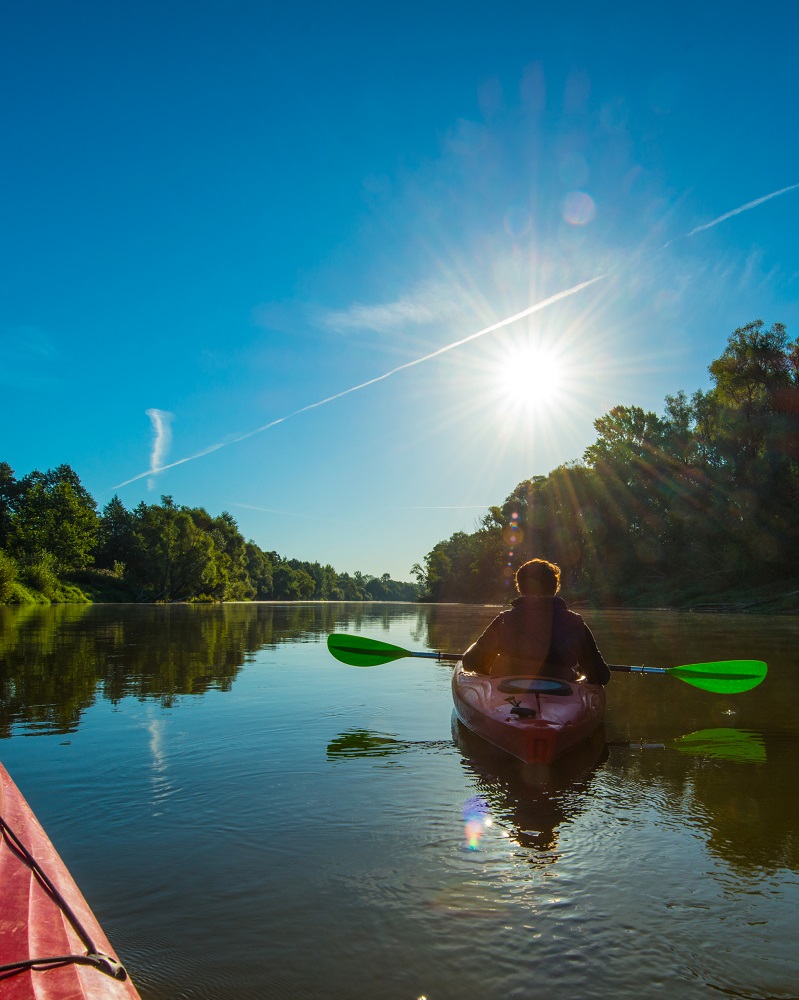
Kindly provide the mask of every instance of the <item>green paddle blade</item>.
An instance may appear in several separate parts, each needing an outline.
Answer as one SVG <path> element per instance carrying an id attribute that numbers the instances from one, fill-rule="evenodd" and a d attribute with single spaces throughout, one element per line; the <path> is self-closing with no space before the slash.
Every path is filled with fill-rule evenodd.
<path id="1" fill-rule="evenodd" d="M 673 744 L 680 752 L 705 758 L 730 760 L 740 763 L 765 763 L 767 759 L 765 743 L 759 733 L 729 728 L 715 728 L 702 730 L 677 738 Z"/>
<path id="2" fill-rule="evenodd" d="M 763 681 L 767 673 L 767 663 L 757 660 L 730 660 L 677 666 L 667 669 L 667 673 L 691 685 L 706 691 L 722 694 L 742 693 L 755 687 Z"/>
<path id="3" fill-rule="evenodd" d="M 356 666 L 367 667 L 387 663 L 413 654 L 403 648 L 373 639 L 355 635 L 339 634 L 330 634 L 327 643 L 329 651 L 335 658 L 344 663 Z"/>

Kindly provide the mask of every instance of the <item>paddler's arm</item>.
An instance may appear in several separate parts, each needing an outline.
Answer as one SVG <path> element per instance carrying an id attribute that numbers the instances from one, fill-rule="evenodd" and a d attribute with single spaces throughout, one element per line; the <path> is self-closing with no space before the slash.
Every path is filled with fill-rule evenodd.
<path id="1" fill-rule="evenodd" d="M 579 666 L 586 676 L 589 683 L 607 684 L 611 677 L 611 672 L 598 647 L 593 635 L 587 625 L 583 624 L 583 636 L 579 656 Z"/>
<path id="2" fill-rule="evenodd" d="M 463 653 L 462 660 L 464 669 L 484 674 L 489 674 L 492 664 L 499 653 L 500 648 L 499 643 L 500 632 L 499 623 L 499 617 L 496 617 L 481 636 Z"/>

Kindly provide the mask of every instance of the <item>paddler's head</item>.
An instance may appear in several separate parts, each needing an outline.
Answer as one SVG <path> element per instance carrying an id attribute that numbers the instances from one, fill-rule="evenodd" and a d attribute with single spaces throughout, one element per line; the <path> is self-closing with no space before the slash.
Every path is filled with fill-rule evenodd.
<path id="1" fill-rule="evenodd" d="M 542 559 L 533 559 L 520 566 L 516 573 L 515 578 L 517 589 L 522 596 L 528 596 L 551 597 L 556 595 L 560 587 L 560 569 L 557 565 Z"/>

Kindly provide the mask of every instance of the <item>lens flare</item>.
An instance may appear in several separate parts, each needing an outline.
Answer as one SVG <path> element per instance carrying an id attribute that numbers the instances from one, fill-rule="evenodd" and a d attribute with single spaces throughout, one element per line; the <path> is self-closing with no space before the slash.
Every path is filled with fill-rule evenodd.
<path id="1" fill-rule="evenodd" d="M 564 197 L 563 208 L 563 219 L 572 226 L 581 226 L 590 223 L 596 215 L 596 206 L 590 195 L 582 191 L 572 191 Z"/>
<path id="2" fill-rule="evenodd" d="M 492 826 L 492 821 L 488 804 L 482 796 L 472 796 L 463 806 L 463 816 L 465 824 L 465 831 L 466 845 L 469 850 L 477 850 L 482 836 L 486 828 Z"/>

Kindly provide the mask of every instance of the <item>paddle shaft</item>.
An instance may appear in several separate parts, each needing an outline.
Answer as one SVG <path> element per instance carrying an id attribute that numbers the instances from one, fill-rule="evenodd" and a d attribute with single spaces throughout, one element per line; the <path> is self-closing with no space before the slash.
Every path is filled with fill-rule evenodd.
<path id="1" fill-rule="evenodd" d="M 411 656 L 421 658 L 429 658 L 441 661 L 448 661 L 457 662 L 462 658 L 462 654 L 454 653 L 446 653 L 438 651 L 436 652 L 414 652 L 410 653 Z"/>
<path id="2" fill-rule="evenodd" d="M 417 651 L 401 650 L 401 657 L 424 658 L 442 661 L 456 662 L 462 659 L 463 653 L 450 653 L 439 651 Z M 671 668 L 616 664 L 608 664 L 608 668 L 612 671 L 620 672 L 663 675 L 668 673 Z M 363 652 L 363 648 L 358 646 L 349 647 L 344 644 L 337 647 L 341 653 L 359 654 Z"/>
<path id="3" fill-rule="evenodd" d="M 611 671 L 634 673 L 659 674 L 666 674 L 668 669 L 663 667 L 652 667 L 628 665 L 616 664 L 607 664 Z M 453 653 L 412 651 L 407 654 L 415 658 L 426 658 L 435 659 L 441 661 L 450 661 L 455 662 L 461 660 L 463 654 Z"/>
<path id="4" fill-rule="evenodd" d="M 669 668 L 659 667 L 636 666 L 617 664 L 608 664 L 609 669 L 613 671 L 630 673 L 653 674 L 666 674 Z"/>

